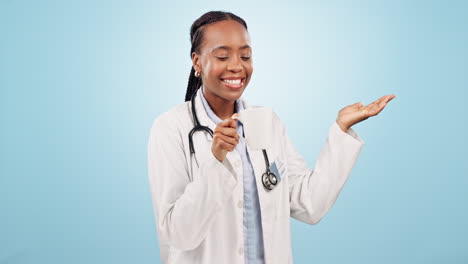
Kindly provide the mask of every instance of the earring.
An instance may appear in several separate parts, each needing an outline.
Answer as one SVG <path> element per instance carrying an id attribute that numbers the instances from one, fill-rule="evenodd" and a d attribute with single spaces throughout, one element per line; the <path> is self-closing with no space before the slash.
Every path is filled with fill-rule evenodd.
<path id="1" fill-rule="evenodd" d="M 195 74 L 193 74 L 197 77 L 200 77 L 200 73 L 196 71 L 195 70 Z"/>

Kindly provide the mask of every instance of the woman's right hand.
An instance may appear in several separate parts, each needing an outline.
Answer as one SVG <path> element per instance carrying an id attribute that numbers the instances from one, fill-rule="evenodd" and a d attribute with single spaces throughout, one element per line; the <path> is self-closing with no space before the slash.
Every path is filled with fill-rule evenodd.
<path id="1" fill-rule="evenodd" d="M 237 132 L 237 120 L 232 118 L 228 118 L 217 124 L 213 134 L 212 151 L 213 155 L 221 162 L 223 161 L 227 154 L 227 152 L 233 151 L 239 142 L 239 136 Z M 237 114 L 234 114 L 233 117 L 237 116 Z"/>

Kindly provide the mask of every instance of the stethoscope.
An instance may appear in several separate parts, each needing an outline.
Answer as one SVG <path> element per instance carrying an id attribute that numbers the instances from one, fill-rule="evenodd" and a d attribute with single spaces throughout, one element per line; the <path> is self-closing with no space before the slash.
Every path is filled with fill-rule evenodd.
<path id="1" fill-rule="evenodd" d="M 196 92 L 194 92 L 191 99 L 191 103 L 192 115 L 194 122 L 194 126 L 189 133 L 189 143 L 190 153 L 193 154 L 195 153 L 193 142 L 193 134 L 198 131 L 204 131 L 208 133 L 213 137 L 213 130 L 206 126 L 201 125 L 198 119 L 195 108 L 195 102 Z M 266 168 L 266 172 L 262 176 L 262 182 L 264 187 L 268 190 L 272 190 L 278 183 L 278 179 L 276 175 L 272 172 L 270 170 L 269 162 L 267 153 L 265 149 L 262 150 L 265 162 Z"/>

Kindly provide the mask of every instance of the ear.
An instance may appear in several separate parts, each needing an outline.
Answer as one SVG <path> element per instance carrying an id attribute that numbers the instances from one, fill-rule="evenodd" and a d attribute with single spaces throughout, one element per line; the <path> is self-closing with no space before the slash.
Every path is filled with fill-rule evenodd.
<path id="1" fill-rule="evenodd" d="M 200 59 L 200 55 L 195 52 L 192 52 L 192 64 L 195 70 L 196 71 L 200 73 L 201 73 L 202 70 L 201 65 Z"/>

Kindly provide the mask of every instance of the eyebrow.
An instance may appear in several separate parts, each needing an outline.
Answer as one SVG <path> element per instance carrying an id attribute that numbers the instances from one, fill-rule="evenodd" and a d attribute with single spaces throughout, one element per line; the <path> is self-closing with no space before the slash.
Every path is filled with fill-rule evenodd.
<path id="1" fill-rule="evenodd" d="M 232 48 L 227 46 L 219 46 L 211 50 L 211 53 L 219 49 L 232 50 Z M 240 47 L 240 49 L 250 49 L 252 48 L 248 45 L 243 45 L 245 46 Z"/>

